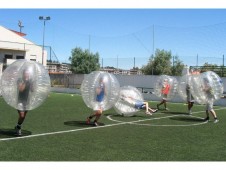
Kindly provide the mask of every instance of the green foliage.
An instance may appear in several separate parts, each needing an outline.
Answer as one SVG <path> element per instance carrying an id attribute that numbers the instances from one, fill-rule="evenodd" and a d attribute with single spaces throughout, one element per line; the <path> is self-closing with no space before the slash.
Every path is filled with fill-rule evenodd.
<path id="1" fill-rule="evenodd" d="M 174 57 L 173 66 L 172 68 L 171 66 L 172 75 L 177 76 L 181 76 L 183 68 L 184 68 L 184 65 L 182 61 L 180 60 L 179 60 L 178 56 L 174 56 L 173 59 Z"/>
<path id="2" fill-rule="evenodd" d="M 180 61 L 176 55 L 175 60 L 173 65 L 172 61 L 171 63 L 172 57 L 171 51 L 169 51 L 157 49 L 155 52 L 155 56 L 152 55 L 149 60 L 148 64 L 145 66 L 143 66 L 142 71 L 147 75 L 164 75 L 162 74 L 171 75 L 181 75 L 181 73 L 183 69 L 184 65 L 183 65 L 182 61 Z"/>
<path id="3" fill-rule="evenodd" d="M 81 48 L 75 47 L 77 48 L 72 49 L 71 53 L 71 57 L 69 59 L 71 62 L 71 70 L 73 73 L 86 74 L 87 74 L 93 71 L 99 70 L 100 66 L 99 61 L 99 54 L 97 53 L 94 54 L 89 52 L 89 50 L 82 50 Z"/>
<path id="4" fill-rule="evenodd" d="M 215 64 L 209 64 L 207 61 L 206 64 L 205 62 L 203 66 L 202 66 L 200 71 L 203 72 L 207 71 L 211 71 L 218 70 L 219 67 Z"/>

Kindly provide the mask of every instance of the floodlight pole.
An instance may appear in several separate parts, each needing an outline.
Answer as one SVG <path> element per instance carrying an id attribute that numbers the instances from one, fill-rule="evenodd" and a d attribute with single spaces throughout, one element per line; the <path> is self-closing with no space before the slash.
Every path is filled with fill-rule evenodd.
<path id="1" fill-rule="evenodd" d="M 42 63 L 43 65 L 44 55 L 44 49 L 45 35 L 45 23 L 47 20 L 51 20 L 50 19 L 49 15 L 48 17 L 39 16 L 39 20 L 43 20 L 44 21 L 43 34 L 43 40 L 42 53 Z"/>

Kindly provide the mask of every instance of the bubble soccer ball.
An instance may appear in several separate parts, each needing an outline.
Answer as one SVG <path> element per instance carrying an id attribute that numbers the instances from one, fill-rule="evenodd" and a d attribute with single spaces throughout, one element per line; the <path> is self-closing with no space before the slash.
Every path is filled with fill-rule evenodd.
<path id="1" fill-rule="evenodd" d="M 169 100 L 171 99 L 176 95 L 177 91 L 178 83 L 176 79 L 177 78 L 171 77 L 173 76 L 161 75 L 157 80 L 154 87 L 154 93 L 157 97 L 161 97 L 167 99 L 165 100 Z M 167 96 L 164 95 L 162 89 L 163 91 L 163 87 L 166 86 L 167 83 L 169 86 L 169 91 Z"/>
<path id="2" fill-rule="evenodd" d="M 191 87 L 191 92 L 195 100 L 200 104 L 205 104 L 209 101 L 211 100 L 212 101 L 220 99 L 223 93 L 223 83 L 221 79 L 216 73 L 211 71 L 207 71 L 207 72 L 202 73 L 199 75 L 192 76 L 191 81 L 192 86 Z M 206 90 L 207 89 L 209 90 Z"/>
<path id="3" fill-rule="evenodd" d="M 112 74 L 100 71 L 95 71 L 85 76 L 85 77 L 82 83 L 81 88 L 81 92 L 83 100 L 87 106 L 88 107 L 94 110 L 98 110 L 99 107 L 101 107 L 103 111 L 106 110 L 110 109 L 115 104 L 118 99 L 120 86 L 118 81 L 114 75 Z M 99 98 L 98 95 L 101 91 L 103 94 Z"/>
<path id="4" fill-rule="evenodd" d="M 31 110 L 36 108 L 42 104 L 47 97 L 49 93 L 50 89 L 50 78 L 48 73 L 44 66 L 38 63 L 33 61 L 23 60 L 17 60 L 10 65 L 6 68 L 2 75 L 1 83 L 2 89 L 2 95 L 7 104 L 8 104 L 18 110 Z"/>
<path id="5" fill-rule="evenodd" d="M 191 79 L 192 75 L 187 75 L 189 74 L 182 76 L 180 79 L 180 80 L 178 84 L 178 93 L 183 100 L 186 101 L 187 101 L 188 98 L 187 93 L 188 95 L 188 90 L 190 90 L 192 85 L 191 83 Z"/>
<path id="6" fill-rule="evenodd" d="M 114 104 L 114 108 L 118 114 L 125 116 L 132 116 L 137 112 L 140 110 L 135 108 L 135 103 L 138 99 L 138 101 L 143 101 L 143 97 L 141 92 L 136 88 L 131 86 L 124 86 L 120 88 L 119 98 L 115 105 Z"/>

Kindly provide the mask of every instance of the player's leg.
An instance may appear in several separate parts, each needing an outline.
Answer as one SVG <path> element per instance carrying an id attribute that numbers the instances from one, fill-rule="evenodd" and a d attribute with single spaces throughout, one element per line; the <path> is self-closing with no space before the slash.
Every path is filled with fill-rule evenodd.
<path id="1" fill-rule="evenodd" d="M 98 126 L 98 121 L 100 118 L 102 114 L 102 109 L 101 109 L 97 111 L 96 111 L 95 115 L 96 113 L 96 119 L 95 117 L 94 124 L 96 126 Z"/>
<path id="2" fill-rule="evenodd" d="M 21 134 L 21 127 L 23 122 L 24 122 L 27 112 L 28 111 L 18 110 L 18 117 L 19 115 L 18 120 L 16 127 L 15 126 L 16 132 L 16 133 L 19 137 Z"/>

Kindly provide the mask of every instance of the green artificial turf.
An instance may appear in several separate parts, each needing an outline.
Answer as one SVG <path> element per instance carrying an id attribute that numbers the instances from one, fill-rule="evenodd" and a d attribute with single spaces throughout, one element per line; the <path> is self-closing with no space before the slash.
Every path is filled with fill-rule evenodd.
<path id="1" fill-rule="evenodd" d="M 93 111 L 84 104 L 81 96 L 77 95 L 51 93 L 42 106 L 29 112 L 22 127 L 23 137 L 16 137 L 13 129 L 17 122 L 18 115 L 16 110 L 6 104 L 2 98 L 0 98 L 0 161 L 226 161 L 226 119 L 225 108 L 216 106 L 215 109 L 220 121 L 214 125 L 211 115 L 211 122 L 205 123 L 201 118 L 205 118 L 204 106 L 196 105 L 193 108 L 193 112 L 192 116 L 186 115 L 187 110 L 187 106 L 183 104 L 168 103 L 169 111 L 161 110 L 151 116 L 145 115 L 143 111 L 138 112 L 134 117 L 124 117 L 117 115 L 113 108 L 105 112 L 100 120 L 101 126 L 97 127 L 90 125 L 86 125 L 85 121 L 87 116 Z M 155 107 L 158 102 L 150 102 L 151 107 Z"/>

